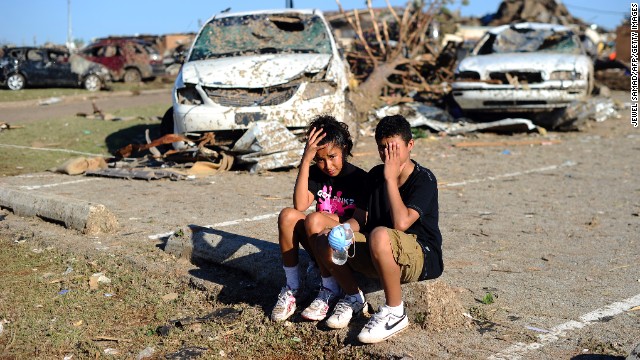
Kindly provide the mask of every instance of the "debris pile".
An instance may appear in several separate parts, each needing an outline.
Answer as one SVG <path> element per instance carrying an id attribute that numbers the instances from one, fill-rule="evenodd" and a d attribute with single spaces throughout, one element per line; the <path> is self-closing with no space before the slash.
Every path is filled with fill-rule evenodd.
<path id="1" fill-rule="evenodd" d="M 486 25 L 491 26 L 496 26 L 526 21 L 566 25 L 585 25 L 583 21 L 572 16 L 564 5 L 560 1 L 552 0 L 503 0 L 499 6 L 497 12 L 487 19 Z"/>
<path id="2" fill-rule="evenodd" d="M 437 24 L 433 21 L 443 5 L 444 1 L 433 1 L 425 11 L 424 4 L 410 3 L 400 15 L 390 4 L 386 10 L 373 9 L 370 0 L 367 3 L 367 12 L 362 15 L 358 9 L 346 13 L 338 0 L 337 2 L 341 13 L 356 35 L 356 44 L 345 53 L 355 78 L 361 82 L 351 99 L 361 115 L 380 104 L 380 100 L 389 105 L 420 99 L 426 100 L 439 99 L 448 92 L 446 83 L 452 79 L 455 62 L 455 43 L 450 45 L 439 51 L 439 38 L 432 35 Z M 370 95 L 379 94 L 380 98 Z M 366 22 L 362 18 L 368 18 Z"/>

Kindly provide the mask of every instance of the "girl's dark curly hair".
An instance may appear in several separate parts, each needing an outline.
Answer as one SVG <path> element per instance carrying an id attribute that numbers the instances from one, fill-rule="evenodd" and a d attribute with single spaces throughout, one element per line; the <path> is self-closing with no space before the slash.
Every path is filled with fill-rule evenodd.
<path id="1" fill-rule="evenodd" d="M 319 115 L 313 119 L 309 125 L 307 132 L 307 138 L 313 128 L 322 129 L 325 136 L 317 145 L 322 145 L 331 143 L 343 149 L 343 157 L 352 156 L 351 151 L 353 147 L 353 142 L 347 124 L 337 121 L 333 116 L 327 115 Z"/>

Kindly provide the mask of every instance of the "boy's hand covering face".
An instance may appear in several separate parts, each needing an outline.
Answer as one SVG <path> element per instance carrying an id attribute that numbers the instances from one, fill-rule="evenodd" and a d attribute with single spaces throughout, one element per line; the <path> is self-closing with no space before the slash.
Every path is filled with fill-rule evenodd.
<path id="1" fill-rule="evenodd" d="M 318 150 L 325 148 L 329 144 L 320 145 L 319 147 L 318 143 L 324 138 L 326 134 L 320 129 L 312 128 L 308 136 L 303 156 L 303 160 L 310 163 L 314 158 Z"/>
<path id="2" fill-rule="evenodd" d="M 400 147 L 401 145 L 394 140 L 396 139 L 390 139 L 390 141 L 386 142 L 384 149 L 384 176 L 386 180 L 397 180 L 405 166 L 406 166 L 406 162 L 402 155 Z"/>

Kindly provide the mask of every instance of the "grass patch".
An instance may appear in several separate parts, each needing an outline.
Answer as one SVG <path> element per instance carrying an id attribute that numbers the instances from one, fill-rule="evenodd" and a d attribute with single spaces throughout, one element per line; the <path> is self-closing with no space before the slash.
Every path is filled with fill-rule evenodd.
<path id="1" fill-rule="evenodd" d="M 28 88 L 16 91 L 0 88 L 0 102 L 11 102 L 33 100 L 45 100 L 53 97 L 76 96 L 90 96 L 96 94 L 82 88 Z M 160 78 L 153 81 L 133 84 L 128 84 L 120 82 L 112 83 L 110 90 L 101 90 L 101 92 L 116 91 L 130 91 L 134 93 L 146 90 L 171 88 L 173 83 L 173 78 Z"/>
<path id="2" fill-rule="evenodd" d="M 112 152 L 130 143 L 145 143 L 144 134 L 145 129 L 149 129 L 151 138 L 155 138 L 159 136 L 160 121 L 155 117 L 161 117 L 166 110 L 166 105 L 152 106 L 118 110 L 114 111 L 113 115 L 124 118 L 134 116 L 138 117 L 134 120 L 120 121 L 106 121 L 76 117 L 70 117 L 46 120 L 24 125 L 24 127 L 0 132 L 0 175 L 16 175 L 43 171 L 59 165 L 70 158 L 80 156 L 88 156 L 75 153 L 63 152 L 69 150 L 78 152 L 110 157 Z M 43 149 L 56 149 L 62 151 L 51 151 Z"/>
<path id="3" fill-rule="evenodd" d="M 153 358 L 164 358 L 179 352 L 202 351 L 204 358 L 219 358 L 250 359 L 257 358 L 302 359 L 335 358 L 368 359 L 375 358 L 361 347 L 345 347 L 338 338 L 335 331 L 320 330 L 315 323 L 303 321 L 288 324 L 270 322 L 262 307 L 237 301 L 221 305 L 216 299 L 216 294 L 195 288 L 175 277 L 143 271 L 118 256 L 98 253 L 90 257 L 61 251 L 54 248 L 42 248 L 31 238 L 17 242 L 0 236 L 0 264 L 0 316 L 4 329 L 0 342 L 0 358 L 62 358 L 68 354 L 78 358 L 102 358 L 107 354 L 114 354 L 116 358 L 134 359 L 147 347 L 153 347 Z M 98 290 L 90 287 L 90 277 L 99 271 L 110 279 L 110 283 L 100 283 Z M 159 330 L 168 324 L 176 324 L 176 319 L 196 319 L 207 315 L 209 320 L 173 326 L 162 334 Z M 265 297 L 263 289 L 258 288 L 251 296 Z M 238 287 L 234 292 L 246 290 Z"/>
<path id="4" fill-rule="evenodd" d="M 490 292 L 489 292 L 485 294 L 486 295 L 482 298 L 481 302 L 486 305 L 488 305 L 494 303 L 495 299 L 492 293 Z"/>

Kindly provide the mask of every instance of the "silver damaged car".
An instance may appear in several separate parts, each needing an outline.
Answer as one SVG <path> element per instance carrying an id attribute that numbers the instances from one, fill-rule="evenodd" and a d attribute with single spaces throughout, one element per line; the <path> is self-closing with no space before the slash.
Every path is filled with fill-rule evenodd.
<path id="1" fill-rule="evenodd" d="M 301 128 L 306 126 L 313 117 L 320 114 L 330 114 L 343 121 L 350 111 L 348 97 L 349 68 L 337 46 L 328 23 L 320 11 L 287 9 L 236 13 L 225 13 L 217 15 L 207 21 L 197 35 L 174 84 L 172 116 L 165 115 L 163 122 L 163 132 L 172 132 L 189 136 L 198 136 L 205 132 L 215 132 L 217 142 L 224 139 L 237 140 L 254 122 L 277 120 L 289 128 Z"/>
<path id="2" fill-rule="evenodd" d="M 592 61 L 586 54 L 577 35 L 568 27 L 559 25 L 536 23 L 520 23 L 497 27 L 487 32 L 474 48 L 470 56 L 463 59 L 457 67 L 452 88 L 452 96 L 464 112 L 534 111 L 550 110 L 565 107 L 573 101 L 585 99 L 591 92 L 594 82 L 594 71 Z"/>

